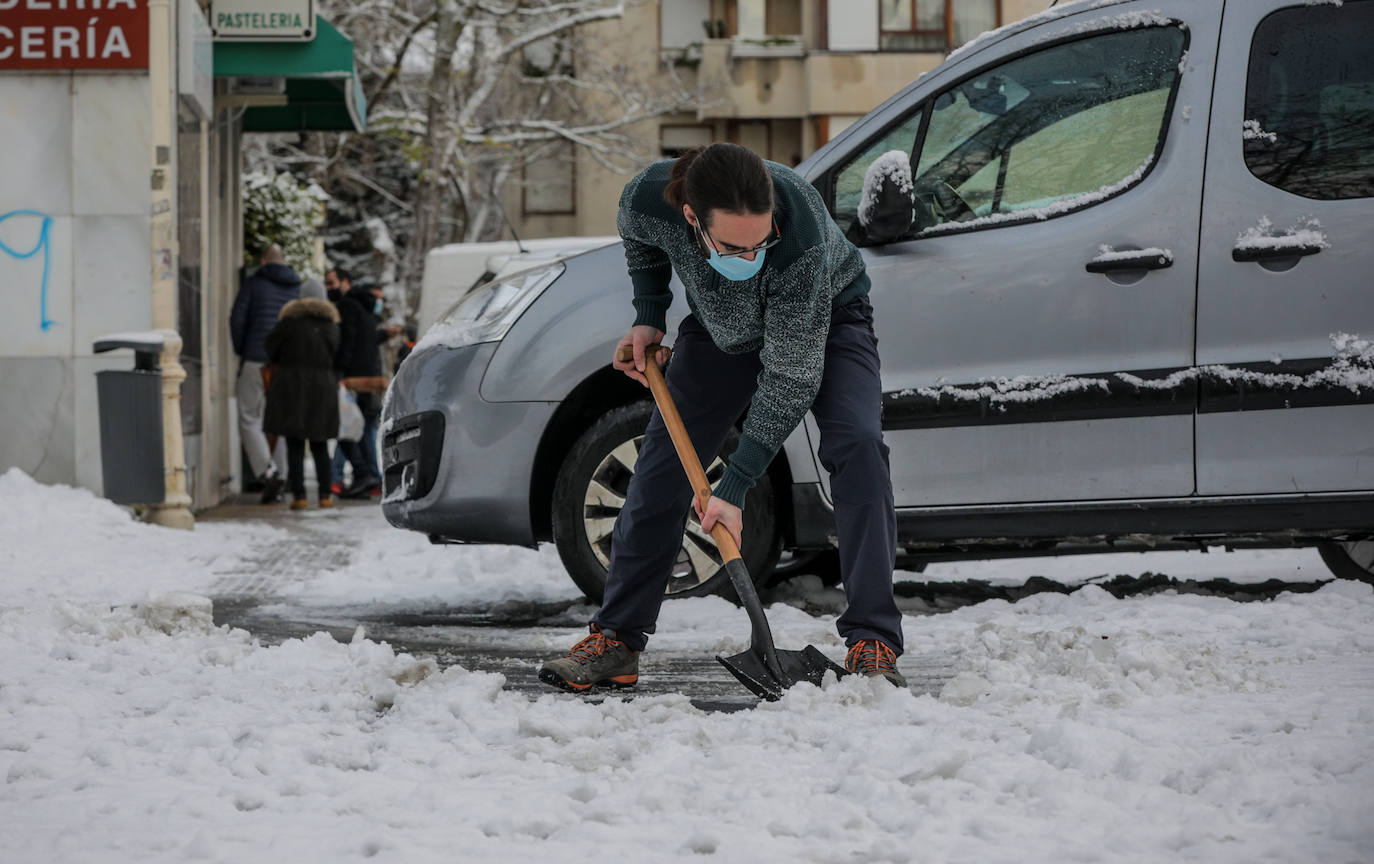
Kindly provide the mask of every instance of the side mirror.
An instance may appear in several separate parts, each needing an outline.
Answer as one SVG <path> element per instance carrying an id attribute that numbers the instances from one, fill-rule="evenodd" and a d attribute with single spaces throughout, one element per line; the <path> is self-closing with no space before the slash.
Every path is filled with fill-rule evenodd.
<path id="1" fill-rule="evenodd" d="M 879 156 L 866 170 L 861 199 L 857 215 L 857 222 L 863 237 L 870 245 L 892 242 L 907 236 L 917 221 L 917 212 L 910 161 L 907 152 L 893 150 Z"/>

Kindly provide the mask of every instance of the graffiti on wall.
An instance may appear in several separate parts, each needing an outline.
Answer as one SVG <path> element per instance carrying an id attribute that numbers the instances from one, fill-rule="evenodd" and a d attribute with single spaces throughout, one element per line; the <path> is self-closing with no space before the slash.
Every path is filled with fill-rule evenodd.
<path id="1" fill-rule="evenodd" d="M 49 239 L 52 217 L 38 211 L 21 209 L 0 214 L 0 226 L 13 217 L 33 217 L 39 219 L 39 227 L 37 239 L 32 248 L 26 251 L 17 250 L 9 245 L 0 236 L 0 251 L 16 259 L 23 260 L 42 254 L 42 273 L 40 287 L 39 322 L 41 331 L 46 332 L 56 323 L 49 319 L 47 306 L 49 277 L 51 254 Z"/>

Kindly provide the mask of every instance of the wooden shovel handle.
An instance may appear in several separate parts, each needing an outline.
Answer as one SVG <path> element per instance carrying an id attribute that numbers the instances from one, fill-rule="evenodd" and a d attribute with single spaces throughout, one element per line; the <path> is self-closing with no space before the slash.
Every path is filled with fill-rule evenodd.
<path id="1" fill-rule="evenodd" d="M 645 348 L 645 375 L 683 467 L 700 504 L 704 510 L 711 493 L 711 487 L 670 393 L 657 362 L 657 352 L 663 346 L 655 344 Z M 717 521 L 710 534 L 722 553 L 723 563 L 741 557 L 738 547 L 728 529 Z M 627 345 L 619 349 L 617 357 L 622 362 L 633 362 L 633 349 Z"/>

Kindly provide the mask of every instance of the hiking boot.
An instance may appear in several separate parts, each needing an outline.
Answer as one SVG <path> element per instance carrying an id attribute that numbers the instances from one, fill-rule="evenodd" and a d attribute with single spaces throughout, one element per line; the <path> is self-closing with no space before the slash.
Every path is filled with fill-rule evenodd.
<path id="1" fill-rule="evenodd" d="M 897 654 L 893 648 L 878 640 L 861 640 L 851 647 L 846 657 L 845 666 L 848 672 L 873 677 L 882 677 L 895 686 L 902 688 L 907 688 L 907 682 L 896 667 Z"/>
<path id="2" fill-rule="evenodd" d="M 308 509 L 309 503 L 307 498 L 294 498 L 290 505 L 290 510 L 297 511 Z"/>
<path id="3" fill-rule="evenodd" d="M 638 652 L 632 650 L 622 641 L 611 639 L 601 632 L 599 627 L 592 625 L 590 634 L 575 645 L 567 656 L 545 663 L 537 673 L 540 680 L 555 687 L 572 692 L 582 692 L 596 685 L 617 688 L 633 687 L 637 682 Z"/>
<path id="4" fill-rule="evenodd" d="M 333 497 L 326 495 L 320 497 L 318 506 L 322 509 L 334 508 L 335 504 Z"/>

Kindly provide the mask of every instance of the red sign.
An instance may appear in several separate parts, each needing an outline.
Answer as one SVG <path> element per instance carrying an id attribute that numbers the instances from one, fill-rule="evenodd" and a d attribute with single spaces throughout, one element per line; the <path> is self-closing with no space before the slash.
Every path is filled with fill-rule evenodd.
<path id="1" fill-rule="evenodd" d="M 0 70 L 109 69 L 146 69 L 148 64 L 149 22 L 147 0 L 0 0 Z"/>

